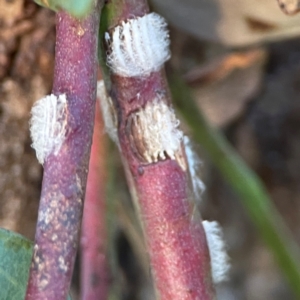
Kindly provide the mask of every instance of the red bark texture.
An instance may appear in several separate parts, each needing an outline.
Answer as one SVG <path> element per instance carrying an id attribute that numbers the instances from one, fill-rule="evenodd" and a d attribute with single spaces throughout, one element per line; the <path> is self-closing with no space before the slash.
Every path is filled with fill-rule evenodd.
<path id="1" fill-rule="evenodd" d="M 144 149 L 143 138 L 138 132 L 132 133 L 132 128 L 130 121 L 132 115 L 145 107 L 145 105 L 159 99 L 171 107 L 171 101 L 163 70 L 158 72 L 154 72 L 147 76 L 133 77 L 122 77 L 115 74 L 111 75 L 111 87 L 110 94 L 116 108 L 118 119 L 118 135 L 122 154 L 129 168 L 134 184 L 134 189 L 137 193 L 139 209 L 143 223 L 146 240 L 154 279 L 159 300 L 207 300 L 214 299 L 214 290 L 211 279 L 209 253 L 204 230 L 200 218 L 196 212 L 189 188 L 189 181 L 186 166 L 186 158 L 181 144 L 181 161 L 168 158 L 157 162 L 147 163 L 138 154 Z M 123 11 L 118 7 L 118 11 L 109 22 L 108 28 L 111 29 L 125 20 L 144 15 L 149 10 L 145 1 L 138 1 L 138 6 L 135 0 L 116 0 L 115 6 L 122 5 Z"/>
<path id="2" fill-rule="evenodd" d="M 145 235 L 155 282 L 159 299 L 170 300 L 194 300 L 198 299 L 205 300 L 213 299 L 214 292 L 211 281 L 210 268 L 210 259 L 204 231 L 200 217 L 196 213 L 191 197 L 187 172 L 174 160 L 169 159 L 155 163 L 147 164 L 141 161 L 134 150 L 136 146 L 132 145 L 132 139 L 128 134 L 127 124 L 129 116 L 147 103 L 153 100 L 158 92 L 168 94 L 166 83 L 162 72 L 156 72 L 145 78 L 124 78 L 117 76 L 112 76 L 113 89 L 112 93 L 118 106 L 119 124 L 119 135 L 121 150 L 128 164 L 138 196 L 139 206 L 144 227 Z M 140 92 L 140 98 L 133 97 Z"/>
<path id="3" fill-rule="evenodd" d="M 55 68 L 53 91 L 54 95 L 66 94 L 67 99 L 68 115 L 67 133 L 66 138 L 57 155 L 51 154 L 47 157 L 44 166 L 44 173 L 35 240 L 35 245 L 26 296 L 26 300 L 66 300 L 69 290 L 78 243 L 83 206 L 83 201 L 85 190 L 93 129 L 96 94 L 97 68 L 97 39 L 99 23 L 99 10 L 97 6 L 92 13 L 82 20 L 78 20 L 63 12 L 57 12 L 57 22 Z"/>
<path id="4" fill-rule="evenodd" d="M 106 237 L 105 200 L 105 185 L 106 181 L 105 162 L 105 141 L 103 123 L 100 111 L 98 104 L 96 104 L 96 110 L 93 140 L 89 165 L 89 170 L 83 216 L 81 240 L 81 300 L 106 300 L 107 298 L 109 285 L 108 270 L 106 252 Z"/>

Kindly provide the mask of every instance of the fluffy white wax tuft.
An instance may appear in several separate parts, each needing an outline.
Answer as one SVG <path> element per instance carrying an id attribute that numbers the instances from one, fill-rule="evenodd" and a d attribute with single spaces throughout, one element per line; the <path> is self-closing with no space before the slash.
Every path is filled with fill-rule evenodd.
<path id="1" fill-rule="evenodd" d="M 30 129 L 32 141 L 33 141 L 32 146 L 35 149 L 37 158 L 42 165 L 50 153 L 57 155 L 60 148 L 64 141 L 66 136 L 67 114 L 67 102 L 66 95 L 64 94 L 57 96 L 51 94 L 37 101 L 34 105 L 31 111 Z"/>
<path id="2" fill-rule="evenodd" d="M 198 174 L 199 168 L 201 164 L 201 162 L 197 154 L 193 149 L 191 140 L 186 136 L 184 136 L 183 140 L 185 148 L 186 158 L 187 156 L 188 167 L 190 174 L 192 182 L 193 188 L 194 193 L 197 201 L 201 200 L 201 196 L 202 194 L 205 190 L 205 185 L 203 181 L 200 178 Z"/>
<path id="3" fill-rule="evenodd" d="M 176 117 L 173 109 L 159 99 L 155 99 L 153 102 L 147 103 L 145 107 L 133 115 L 133 122 L 137 131 L 137 133 L 141 138 L 144 144 L 145 148 L 143 155 L 147 162 L 151 163 L 156 162 L 159 160 L 164 160 L 168 157 L 175 160 L 178 152 L 180 152 L 183 135 L 182 131 L 178 128 L 180 122 Z"/>
<path id="4" fill-rule="evenodd" d="M 164 63 L 166 61 L 170 58 L 170 52 L 169 47 L 170 43 L 168 30 L 166 21 L 162 17 L 155 13 L 149 13 L 142 17 L 126 20 L 120 25 L 114 28 L 111 34 L 106 33 L 106 38 L 109 48 L 107 63 L 113 72 L 121 76 L 128 77 L 145 76 L 150 74 L 151 72 L 158 71 Z"/>
<path id="5" fill-rule="evenodd" d="M 224 242 L 222 229 L 219 224 L 215 221 L 203 221 L 202 223 L 204 227 L 210 254 L 211 262 L 212 278 L 214 283 L 216 284 L 220 283 L 224 281 L 228 278 L 228 274 L 230 267 L 228 254 L 227 254 L 225 242 Z"/>

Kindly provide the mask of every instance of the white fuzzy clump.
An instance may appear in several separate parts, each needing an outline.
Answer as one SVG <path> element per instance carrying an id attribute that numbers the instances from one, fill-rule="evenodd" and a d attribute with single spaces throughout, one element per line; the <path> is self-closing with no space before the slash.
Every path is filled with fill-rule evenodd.
<path id="1" fill-rule="evenodd" d="M 37 101 L 34 105 L 31 111 L 32 116 L 30 122 L 30 129 L 32 141 L 33 141 L 32 146 L 35 149 L 37 158 L 42 165 L 50 153 L 57 155 L 60 148 L 65 139 L 66 135 L 67 107 L 67 102 L 66 95 L 64 94 L 57 96 L 51 94 Z"/>
<path id="2" fill-rule="evenodd" d="M 100 102 L 100 105 L 106 132 L 112 140 L 114 142 L 119 146 L 119 142 L 117 128 L 117 122 L 116 115 L 111 98 L 108 96 L 105 88 L 104 81 L 102 80 L 97 82 L 97 96 Z"/>
<path id="3" fill-rule="evenodd" d="M 197 154 L 194 150 L 192 146 L 192 144 L 190 140 L 187 136 L 184 136 L 183 141 L 184 141 L 185 151 L 187 159 L 188 165 L 188 169 L 191 177 L 193 189 L 194 193 L 196 197 L 196 200 L 200 200 L 202 194 L 205 190 L 205 185 L 198 175 L 201 162 Z"/>
<path id="4" fill-rule="evenodd" d="M 203 221 L 202 224 L 203 224 L 209 249 L 210 257 L 211 261 L 212 277 L 214 283 L 217 284 L 222 282 L 226 280 L 228 276 L 229 268 L 230 270 L 229 258 L 226 250 L 226 246 L 223 238 L 223 234 L 222 229 L 219 224 L 215 221 Z"/>
<path id="5" fill-rule="evenodd" d="M 170 57 L 169 43 L 170 45 L 169 35 L 166 21 L 162 17 L 155 13 L 149 13 L 149 14 L 122 22 L 120 26 L 115 27 L 110 36 L 107 32 L 105 36 L 109 47 L 109 51 L 107 61 L 108 66 L 112 69 L 113 72 L 121 76 L 127 77 L 144 76 L 159 70 L 166 60 L 167 61 Z"/>
<path id="6" fill-rule="evenodd" d="M 137 133 L 144 146 L 144 152 L 142 155 L 148 163 L 156 162 L 159 160 L 164 160 L 168 157 L 175 160 L 181 151 L 181 145 L 183 134 L 179 127 L 180 122 L 176 117 L 173 109 L 171 108 L 165 103 L 159 99 L 157 99 L 152 102 L 147 104 L 144 108 L 134 114 L 132 122 Z"/>

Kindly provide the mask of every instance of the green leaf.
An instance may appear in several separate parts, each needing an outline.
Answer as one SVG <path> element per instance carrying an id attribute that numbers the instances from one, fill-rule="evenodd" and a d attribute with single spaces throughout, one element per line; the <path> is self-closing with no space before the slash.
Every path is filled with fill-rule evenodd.
<path id="1" fill-rule="evenodd" d="M 36 3 L 40 5 L 48 8 L 55 11 L 62 10 L 64 10 L 75 17 L 80 18 L 84 17 L 85 16 L 92 10 L 93 6 L 94 0 L 35 0 Z"/>
<path id="2" fill-rule="evenodd" d="M 29 240 L 22 236 L 16 233 L 0 228 L 0 298 L 2 300 L 23 300 L 25 297 L 31 260 L 33 252 L 33 243 Z M 70 295 L 67 300 L 71 300 Z"/>
<path id="3" fill-rule="evenodd" d="M 0 281 L 1 299 L 14 300 L 20 300 L 24 299 L 26 290 L 28 277 L 32 254 L 33 248 L 32 242 L 20 235 L 4 229 L 0 229 Z"/>

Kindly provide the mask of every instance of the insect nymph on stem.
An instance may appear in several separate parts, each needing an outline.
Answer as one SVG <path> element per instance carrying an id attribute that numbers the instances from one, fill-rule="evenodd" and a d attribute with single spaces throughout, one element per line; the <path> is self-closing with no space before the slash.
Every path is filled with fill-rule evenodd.
<path id="1" fill-rule="evenodd" d="M 57 96 L 51 94 L 37 101 L 34 105 L 31 111 L 32 116 L 30 122 L 30 129 L 32 141 L 33 141 L 32 146 L 35 150 L 38 161 L 43 164 L 45 160 L 51 153 L 57 155 L 66 137 L 67 129 L 66 131 L 67 123 L 67 102 L 66 95 L 64 94 Z"/>
<path id="2" fill-rule="evenodd" d="M 169 43 L 170 45 L 169 34 L 167 28 L 167 24 L 162 17 L 155 13 L 151 13 L 140 17 L 124 21 L 113 29 L 111 33 L 105 33 L 105 39 L 109 48 L 107 60 L 107 63 L 114 73 L 124 77 L 146 76 L 155 71 L 158 71 L 162 66 L 170 57 Z"/>

